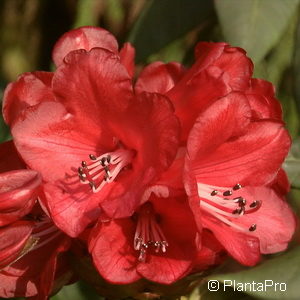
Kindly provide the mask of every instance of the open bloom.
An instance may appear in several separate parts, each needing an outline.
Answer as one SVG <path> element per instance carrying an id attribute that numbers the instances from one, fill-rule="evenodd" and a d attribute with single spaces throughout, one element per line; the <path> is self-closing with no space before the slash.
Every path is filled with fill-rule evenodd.
<path id="1" fill-rule="evenodd" d="M 186 186 L 190 199 L 191 206 L 199 222 L 198 226 L 209 228 L 229 252 L 243 264 L 254 265 L 260 258 L 260 253 L 272 253 L 284 250 L 290 240 L 295 229 L 295 220 L 292 212 L 285 200 L 272 189 L 272 184 L 283 161 L 288 151 L 290 144 L 289 136 L 281 123 L 273 120 L 262 120 L 251 122 L 249 116 L 250 108 L 240 95 L 234 95 L 225 100 L 215 103 L 200 115 L 191 131 L 188 142 L 185 169 Z M 217 135 L 220 130 L 222 125 L 222 135 Z"/>
<path id="2" fill-rule="evenodd" d="M 171 163 L 177 151 L 179 129 L 178 122 L 168 99 L 164 95 L 143 92 L 137 96 L 133 93 L 131 79 L 131 62 L 132 52 L 127 45 L 119 54 L 114 37 L 104 30 L 95 28 L 86 27 L 68 33 L 62 37 L 54 48 L 53 56 L 58 69 L 53 73 L 38 72 L 24 74 L 15 82 L 8 86 L 5 93 L 3 110 L 5 119 L 11 126 L 15 144 L 21 156 L 29 167 L 40 172 L 45 183 L 43 202 L 57 226 L 71 236 L 76 236 L 85 229 L 87 225 L 97 220 L 102 210 L 111 217 L 124 217 L 132 215 L 135 209 L 139 205 L 144 189 L 154 181 Z"/>
<path id="3" fill-rule="evenodd" d="M 151 281 L 166 284 L 172 283 L 186 275 L 193 269 L 199 271 L 204 269 L 216 263 L 223 248 L 221 247 L 210 247 L 211 244 L 216 245 L 205 235 L 204 241 L 205 247 L 200 252 L 201 246 L 201 239 L 197 234 L 197 230 L 192 213 L 185 197 L 174 197 L 163 198 L 152 195 L 147 203 L 142 205 L 131 218 L 120 219 L 106 222 L 99 222 L 98 226 L 92 231 L 89 246 L 95 265 L 101 275 L 107 280 L 112 283 L 124 284 L 133 282 L 141 278 L 145 278 Z"/>

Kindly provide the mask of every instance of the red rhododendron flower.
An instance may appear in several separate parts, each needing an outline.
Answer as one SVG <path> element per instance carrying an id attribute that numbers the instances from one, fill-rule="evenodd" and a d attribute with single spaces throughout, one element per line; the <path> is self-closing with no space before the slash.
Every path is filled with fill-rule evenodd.
<path id="1" fill-rule="evenodd" d="M 295 218 L 284 197 L 290 186 L 281 165 L 290 148 L 290 138 L 284 126 L 281 107 L 275 96 L 274 86 L 266 81 L 252 78 L 253 65 L 243 49 L 232 47 L 225 43 L 200 43 L 195 47 L 196 60 L 189 70 L 175 62 L 167 63 L 155 62 L 143 69 L 134 84 L 134 48 L 128 43 L 119 51 L 116 39 L 105 30 L 93 27 L 83 27 L 67 33 L 60 38 L 53 49 L 53 60 L 57 68 L 54 72 L 39 72 L 25 73 L 7 87 L 4 95 L 3 112 L 6 123 L 11 127 L 14 143 L 2 144 L 0 155 L 16 161 L 13 166 L 0 158 L 0 223 L 3 242 L 0 248 L 1 266 L 0 279 L 4 284 L 0 291 L 0 296 L 35 296 L 45 299 L 56 287 L 68 282 L 70 274 L 60 255 L 69 249 L 70 237 L 82 239 L 91 254 L 95 267 L 103 278 L 112 284 L 127 284 L 143 279 L 162 284 L 169 284 L 191 273 L 202 271 L 222 262 L 228 253 L 242 264 L 252 266 L 260 260 L 261 255 L 285 250 L 295 229 Z"/>
<path id="2" fill-rule="evenodd" d="M 131 218 L 120 219 L 105 223 L 99 223 L 97 227 L 93 230 L 89 247 L 93 257 L 94 262 L 100 274 L 107 280 L 113 283 L 129 283 L 137 280 L 142 277 L 155 282 L 166 284 L 172 283 L 185 275 L 191 270 L 193 261 L 196 259 L 198 248 L 198 243 L 196 238 L 197 228 L 187 202 L 185 198 L 162 198 L 152 195 L 149 201 L 142 205 Z"/>
<path id="3" fill-rule="evenodd" d="M 241 95 L 232 94 L 225 99 L 216 102 L 200 115 L 191 131 L 188 142 L 185 168 L 186 172 L 186 185 L 193 211 L 198 217 L 199 225 L 210 229 L 229 252 L 242 263 L 249 265 L 256 264 L 260 257 L 260 253 L 271 253 L 284 250 L 290 240 L 295 229 L 295 222 L 293 214 L 285 201 L 271 189 L 270 185 L 274 179 L 289 149 L 290 141 L 288 134 L 280 122 L 268 120 L 260 120 L 256 122 L 251 122 L 249 117 L 250 107 Z M 218 134 L 222 127 L 222 136 Z"/>
<path id="4" fill-rule="evenodd" d="M 44 188 L 45 194 L 44 203 L 56 224 L 71 236 L 77 236 L 89 224 L 97 219 L 100 213 L 99 203 L 105 213 L 112 217 L 123 217 L 132 215 L 135 209 L 139 204 L 144 191 L 171 163 L 177 150 L 179 128 L 177 119 L 167 98 L 159 94 L 142 93 L 137 96 L 133 93 L 131 79 L 128 70 L 132 53 L 128 45 L 119 56 L 114 37 L 104 30 L 86 27 L 67 33 L 57 44 L 54 49 L 54 59 L 59 68 L 53 73 L 33 73 L 25 74 L 7 88 L 4 99 L 4 117 L 11 126 L 15 144 L 23 159 L 29 167 L 40 172 L 45 183 Z M 11 105 L 17 106 L 17 116 Z"/>

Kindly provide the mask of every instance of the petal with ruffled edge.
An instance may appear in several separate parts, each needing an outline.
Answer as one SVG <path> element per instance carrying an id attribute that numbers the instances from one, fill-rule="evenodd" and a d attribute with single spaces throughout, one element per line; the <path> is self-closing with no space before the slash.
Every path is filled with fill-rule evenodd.
<path id="1" fill-rule="evenodd" d="M 279 101 L 275 97 L 275 88 L 271 83 L 264 80 L 258 79 L 251 79 L 251 85 L 249 89 L 245 93 L 249 102 L 255 118 L 258 119 L 273 119 L 282 120 L 282 109 Z"/>
<path id="2" fill-rule="evenodd" d="M 115 38 L 112 34 L 105 30 L 101 28 L 89 26 L 85 26 L 77 29 L 72 30 L 64 34 L 56 43 L 54 47 L 52 55 L 54 63 L 58 66 L 62 64 L 65 56 L 70 52 L 75 50 L 82 49 L 88 51 L 95 47 L 102 48 L 106 49 L 114 53 L 118 53 L 118 44 Z"/>
<path id="3" fill-rule="evenodd" d="M 19 219 L 28 213 L 34 205 L 36 201 L 38 193 L 38 188 L 41 183 L 41 178 L 39 174 L 35 171 L 31 170 L 17 170 L 15 171 L 6 172 L 0 174 L 0 226 L 3 226 L 13 222 Z"/>
<path id="4" fill-rule="evenodd" d="M 6 88 L 4 92 L 3 103 L 3 116 L 6 123 L 12 126 L 15 121 L 23 115 L 27 108 L 38 104 L 43 101 L 50 101 L 55 100 L 51 90 L 51 85 L 53 73 L 47 72 L 39 72 L 25 73 L 20 75 L 17 81 L 10 83 Z"/>
<path id="5" fill-rule="evenodd" d="M 228 94 L 230 90 L 226 85 L 224 75 L 220 70 L 213 66 L 209 66 L 185 82 L 185 76 L 170 90 L 168 91 L 167 95 L 175 106 L 175 111 L 180 120 L 182 129 L 181 132 L 181 140 L 184 145 L 188 137 L 189 133 L 199 114 L 218 99 Z"/>
<path id="6" fill-rule="evenodd" d="M 210 64 L 221 70 L 226 74 L 228 87 L 230 87 L 232 91 L 243 91 L 249 86 L 251 77 L 253 72 L 253 64 L 251 60 L 246 56 L 246 52 L 242 48 L 236 47 L 231 47 L 230 45 L 223 43 L 219 43 L 201 42 L 196 45 L 195 52 L 197 59 L 195 65 L 197 64 L 199 66 L 194 70 L 200 69 L 204 67 L 210 62 Z"/>

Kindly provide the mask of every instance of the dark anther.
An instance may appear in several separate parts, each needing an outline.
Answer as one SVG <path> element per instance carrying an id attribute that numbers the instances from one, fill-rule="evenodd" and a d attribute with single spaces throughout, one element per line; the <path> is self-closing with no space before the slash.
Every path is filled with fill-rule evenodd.
<path id="1" fill-rule="evenodd" d="M 233 188 L 233 190 L 238 190 L 242 188 L 241 184 L 237 183 L 239 184 L 236 184 Z"/>
<path id="2" fill-rule="evenodd" d="M 240 207 L 247 205 L 246 204 L 246 200 L 244 199 L 242 199 L 238 202 Z"/>
<path id="3" fill-rule="evenodd" d="M 107 161 L 109 164 L 111 160 L 111 156 L 109 154 L 107 157 Z"/>
<path id="4" fill-rule="evenodd" d="M 239 206 L 245 206 L 246 204 L 246 199 L 245 199 L 242 197 L 237 197 L 233 199 L 237 202 L 238 202 Z"/>
<path id="5" fill-rule="evenodd" d="M 87 167 L 87 165 L 86 161 L 82 161 L 81 165 L 83 166 L 81 167 L 85 167 L 83 168 Z"/>
<path id="6" fill-rule="evenodd" d="M 90 153 L 89 158 L 92 160 L 96 160 L 97 159 L 95 155 L 91 154 Z"/>
<path id="7" fill-rule="evenodd" d="M 260 201 L 256 200 L 254 201 L 250 204 L 250 208 L 254 208 L 258 206 L 260 203 Z"/>
<path id="8" fill-rule="evenodd" d="M 224 196 L 228 196 L 232 195 L 232 191 L 228 190 L 224 192 L 223 195 Z"/>
<path id="9" fill-rule="evenodd" d="M 249 228 L 250 229 L 248 230 L 252 232 L 256 230 L 257 225 L 256 224 L 252 224 Z"/>
<path id="10" fill-rule="evenodd" d="M 232 211 L 232 214 L 238 214 L 239 213 L 239 209 L 236 209 Z"/>
<path id="11" fill-rule="evenodd" d="M 213 196 L 217 195 L 218 191 L 214 190 L 211 192 L 211 196 Z"/>
<path id="12" fill-rule="evenodd" d="M 80 175 L 84 174 L 83 169 L 84 168 L 80 167 L 78 169 L 79 176 Z"/>
<path id="13" fill-rule="evenodd" d="M 79 177 L 81 181 L 85 181 L 86 179 L 86 174 L 79 174 Z"/>
<path id="14" fill-rule="evenodd" d="M 101 159 L 101 165 L 104 167 L 105 166 L 106 158 L 104 157 L 102 158 Z"/>
<path id="15" fill-rule="evenodd" d="M 239 215 L 244 214 L 245 210 L 245 208 L 243 205 L 238 211 L 238 213 Z"/>

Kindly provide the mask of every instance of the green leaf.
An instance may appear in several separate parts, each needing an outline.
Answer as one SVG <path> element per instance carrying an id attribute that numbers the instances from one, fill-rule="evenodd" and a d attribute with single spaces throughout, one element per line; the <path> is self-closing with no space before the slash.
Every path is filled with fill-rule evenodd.
<path id="1" fill-rule="evenodd" d="M 249 56 L 256 62 L 261 61 L 266 54 L 276 45 L 282 35 L 298 5 L 299 0 L 287 0 L 289 1 L 276 0 L 216 0 L 215 3 L 217 14 L 219 18 L 224 36 L 227 42 L 228 42 L 234 46 L 238 46 L 243 48 L 247 51 Z"/>
<path id="2" fill-rule="evenodd" d="M 207 279 L 210 280 L 217 280 L 223 283 L 225 290 L 230 284 L 235 285 L 235 292 L 243 286 L 244 292 L 257 298 L 264 299 L 269 299 L 273 300 L 278 299 L 295 300 L 299 299 L 300 273 L 300 247 L 296 247 L 291 251 L 271 259 L 254 268 L 236 273 L 232 273 L 212 276 Z M 265 284 L 274 285 L 266 288 Z M 249 285 L 245 286 L 246 282 Z M 276 288 L 274 287 L 277 282 Z M 242 285 L 238 285 L 239 282 Z M 251 283 L 253 287 L 250 287 Z"/>
<path id="3" fill-rule="evenodd" d="M 179 38 L 197 26 L 203 24 L 209 20 L 211 15 L 213 15 L 213 0 L 203 0 L 199 1 L 191 0 L 151 0 L 147 4 L 133 28 L 129 36 L 129 41 L 135 45 L 137 56 L 136 58 L 138 62 L 144 61 L 150 55 L 161 49 L 171 42 Z"/>
<path id="4" fill-rule="evenodd" d="M 65 285 L 61 291 L 51 298 L 51 300 L 99 300 L 103 300 L 103 298 L 96 294 L 94 290 L 83 282 L 77 282 L 77 283 L 70 285 L 66 286 Z"/>
<path id="5" fill-rule="evenodd" d="M 291 184 L 294 188 L 299 188 L 300 190 L 300 138 L 296 139 L 298 140 L 293 141 L 292 147 L 290 152 L 283 165 L 284 168 L 287 173 L 289 180 Z"/>

